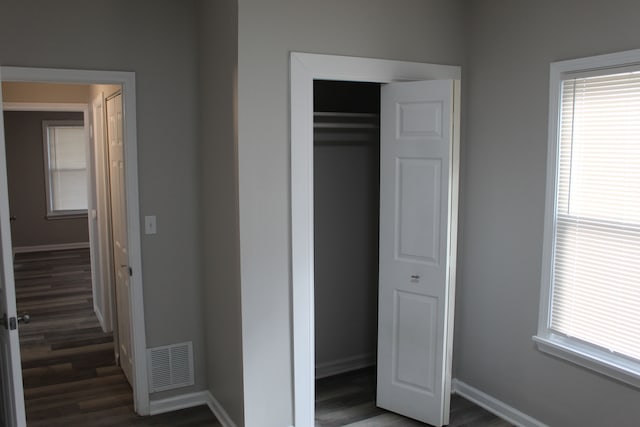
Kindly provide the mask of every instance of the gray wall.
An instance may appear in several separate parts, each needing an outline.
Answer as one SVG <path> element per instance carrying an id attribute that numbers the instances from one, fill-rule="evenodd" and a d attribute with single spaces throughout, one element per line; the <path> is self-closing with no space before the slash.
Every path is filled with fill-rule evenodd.
<path id="1" fill-rule="evenodd" d="M 314 162 L 315 288 L 315 343 L 316 367 L 351 358 L 370 358 L 375 356 L 377 332 L 378 254 L 378 209 L 379 201 L 377 180 L 378 172 L 378 145 L 375 137 L 371 143 L 316 144 L 314 151 Z"/>
<path id="2" fill-rule="evenodd" d="M 136 75 L 139 186 L 141 215 L 157 215 L 158 234 L 141 236 L 147 342 L 149 347 L 185 341 L 194 342 L 196 390 L 204 388 L 207 382 L 204 356 L 199 239 L 199 189 L 200 165 L 198 160 L 197 99 L 197 48 L 195 6 L 194 1 L 152 0 L 100 0 L 89 2 L 81 0 L 28 0 L 24 1 L 0 0 L 0 65 L 135 71 Z"/>
<path id="3" fill-rule="evenodd" d="M 201 162 L 202 174 L 200 195 L 203 265 L 204 270 L 203 297 L 205 312 L 207 357 L 209 389 L 239 426 L 244 424 L 240 282 L 240 263 L 238 217 L 238 185 L 236 117 L 237 75 L 237 2 L 233 0 L 201 0 L 198 5 L 200 48 L 200 95 Z"/>
<path id="4" fill-rule="evenodd" d="M 143 271 L 148 345 L 152 346 L 187 340 L 195 341 L 197 390 L 209 386 L 237 423 L 263 427 L 290 425 L 293 415 L 292 405 L 289 123 L 289 56 L 290 50 L 464 65 L 462 205 L 454 370 L 459 379 L 551 425 L 638 425 L 638 391 L 538 352 L 531 341 L 537 322 L 542 237 L 548 97 L 548 68 L 551 61 L 640 47 L 640 28 L 636 23 L 640 8 L 636 1 L 552 0 L 406 0 L 298 1 L 230 0 L 214 5 L 202 0 L 197 11 L 193 1 L 151 0 L 97 0 L 21 1 L 0 0 L 0 65 L 127 70 L 136 71 L 141 214 L 158 215 L 158 235 L 142 236 Z M 237 98 L 232 84 L 237 59 Z M 195 30 L 198 24 L 202 30 L 200 47 Z M 202 104 L 198 105 L 199 83 L 204 97 Z M 230 126 L 236 108 L 238 126 Z"/>
<path id="5" fill-rule="evenodd" d="M 291 300 L 289 92 L 289 52 L 294 51 L 340 54 L 460 65 L 464 59 L 463 2 L 452 0 L 403 0 L 390 3 L 386 0 L 318 1 L 285 0 L 275 3 L 262 0 L 239 0 L 238 96 L 238 123 L 240 238 L 242 293 L 245 406 L 246 426 L 279 427 L 291 424 L 293 415 Z"/>
<path id="6" fill-rule="evenodd" d="M 10 210 L 11 214 L 17 218 L 11 225 L 12 245 L 16 247 L 64 244 L 69 243 L 89 243 L 87 217 L 47 219 L 47 207 L 44 165 L 43 120 L 83 120 L 83 113 L 4 111 L 5 139 Z"/>
<path id="7" fill-rule="evenodd" d="M 552 426 L 640 426 L 640 392 L 635 389 L 539 352 L 531 339 L 537 328 L 543 229 L 547 142 L 549 63 L 554 61 L 640 48 L 640 2 L 624 0 L 605 1 L 583 0 L 544 1 L 484 0 L 468 2 L 468 74 L 462 85 L 467 94 L 465 157 L 463 189 L 465 202 L 461 214 L 464 231 L 459 267 L 455 348 L 456 376 L 463 381 Z"/>

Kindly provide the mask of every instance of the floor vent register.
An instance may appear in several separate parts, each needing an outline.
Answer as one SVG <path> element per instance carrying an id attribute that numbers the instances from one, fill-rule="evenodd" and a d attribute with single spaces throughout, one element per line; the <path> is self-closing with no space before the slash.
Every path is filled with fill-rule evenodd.
<path id="1" fill-rule="evenodd" d="M 191 385 L 194 385 L 193 355 L 192 342 L 186 342 L 172 345 L 151 348 L 147 350 L 147 362 L 149 374 L 150 392 L 158 392 Z"/>

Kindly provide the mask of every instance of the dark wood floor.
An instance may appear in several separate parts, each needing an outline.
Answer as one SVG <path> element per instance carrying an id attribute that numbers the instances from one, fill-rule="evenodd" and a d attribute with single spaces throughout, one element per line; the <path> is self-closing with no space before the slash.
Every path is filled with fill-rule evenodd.
<path id="1" fill-rule="evenodd" d="M 429 425 L 377 408 L 375 404 L 375 397 L 376 381 L 374 368 L 368 368 L 322 379 L 316 381 L 316 427 L 335 427 L 339 426 L 360 427 L 424 427 Z M 450 427 L 508 427 L 512 425 L 463 398 L 454 394 L 451 400 Z"/>
<path id="2" fill-rule="evenodd" d="M 221 426 L 207 407 L 199 407 L 151 417 L 138 417 L 133 411 L 132 391 L 121 370 L 115 365 L 112 334 L 103 334 L 93 310 L 89 250 L 74 250 L 17 254 L 14 261 L 18 313 L 28 312 L 32 318 L 30 324 L 20 324 L 20 336 L 27 421 L 29 426 L 83 426 Z"/>
<path id="3" fill-rule="evenodd" d="M 198 407 L 150 417 L 140 417 L 134 414 L 132 392 L 121 370 L 115 365 L 112 335 L 103 333 L 93 312 L 89 257 L 88 249 L 18 254 L 15 259 L 16 293 L 19 313 L 27 312 L 32 316 L 31 324 L 20 324 L 20 336 L 28 427 L 118 426 L 161 426 L 192 427 L 220 425 L 207 407 Z M 424 426 L 426 425 L 385 411 L 375 406 L 375 373 L 373 369 L 366 369 L 316 381 L 316 426 L 326 427 L 339 426 L 377 427 Z M 453 395 L 451 406 L 451 427 L 502 427 L 511 425 L 460 397 Z"/>

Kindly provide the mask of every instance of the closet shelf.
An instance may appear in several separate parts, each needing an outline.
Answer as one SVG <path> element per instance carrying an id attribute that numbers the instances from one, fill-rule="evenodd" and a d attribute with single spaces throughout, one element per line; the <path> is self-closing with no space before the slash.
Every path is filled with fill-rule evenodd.
<path id="1" fill-rule="evenodd" d="M 356 113 L 334 112 L 314 112 L 314 129 L 323 131 L 342 130 L 342 131 L 375 130 L 379 129 L 379 115 L 372 113 Z"/>

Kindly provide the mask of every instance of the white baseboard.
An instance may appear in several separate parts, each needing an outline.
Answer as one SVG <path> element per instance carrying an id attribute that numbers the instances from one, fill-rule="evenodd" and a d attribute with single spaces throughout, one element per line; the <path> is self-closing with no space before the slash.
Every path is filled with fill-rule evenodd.
<path id="1" fill-rule="evenodd" d="M 208 404 L 208 400 L 207 391 L 200 391 L 171 397 L 162 399 L 150 400 L 150 415 L 155 415 L 187 408 Z"/>
<path id="2" fill-rule="evenodd" d="M 360 355 L 352 357 L 340 359 L 328 362 L 318 363 L 315 368 L 315 378 L 317 379 L 339 374 L 367 367 L 375 365 L 375 354 L 370 353 L 368 354 Z"/>
<path id="3" fill-rule="evenodd" d="M 155 400 L 150 400 L 150 415 L 154 415 L 202 405 L 207 405 L 212 412 L 216 417 L 223 427 L 237 427 L 222 406 L 208 390 L 185 394 L 168 398 Z"/>
<path id="4" fill-rule="evenodd" d="M 99 309 L 94 305 L 94 313 L 104 333 L 105 333 L 109 332 L 107 331 L 103 316 Z"/>
<path id="5" fill-rule="evenodd" d="M 61 250 L 78 249 L 82 249 L 89 248 L 90 246 L 89 242 L 79 242 L 75 243 L 55 244 L 47 245 L 27 246 L 23 246 L 13 247 L 13 254 L 20 253 L 40 252 L 47 251 Z"/>
<path id="6" fill-rule="evenodd" d="M 479 406 L 489 411 L 503 419 L 515 425 L 523 427 L 548 427 L 543 423 L 499 400 L 457 379 L 452 379 L 452 392 L 457 394 L 473 402 Z"/>
<path id="7" fill-rule="evenodd" d="M 209 399 L 207 403 L 209 407 L 223 427 L 236 427 L 236 425 L 222 406 L 209 391 L 206 391 Z"/>

